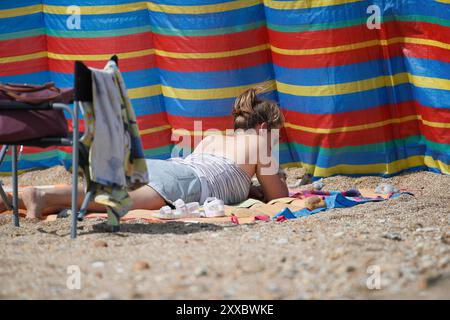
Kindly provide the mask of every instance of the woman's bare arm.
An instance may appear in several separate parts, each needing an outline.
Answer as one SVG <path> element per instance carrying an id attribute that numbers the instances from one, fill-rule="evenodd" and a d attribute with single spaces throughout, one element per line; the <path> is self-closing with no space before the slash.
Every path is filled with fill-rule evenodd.
<path id="1" fill-rule="evenodd" d="M 259 182 L 260 182 L 266 201 L 270 201 L 278 198 L 287 197 L 289 193 L 286 183 L 284 173 L 280 171 L 279 162 L 275 158 L 273 154 L 273 148 L 270 137 L 264 136 L 260 136 L 258 139 L 258 162 L 256 168 L 256 174 Z"/>
<path id="2" fill-rule="evenodd" d="M 261 170 L 257 168 L 257 178 L 261 185 L 266 201 L 270 201 L 274 199 L 285 197 L 289 197 L 289 192 L 285 181 L 278 173 L 272 175 L 266 174 Z"/>

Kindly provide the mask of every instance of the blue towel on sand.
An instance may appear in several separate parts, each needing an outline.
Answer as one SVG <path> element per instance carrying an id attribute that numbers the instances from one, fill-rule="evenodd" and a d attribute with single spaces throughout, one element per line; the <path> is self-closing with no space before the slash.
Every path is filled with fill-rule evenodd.
<path id="1" fill-rule="evenodd" d="M 318 208 L 311 211 L 306 208 L 293 212 L 289 208 L 285 208 L 273 217 L 276 219 L 283 216 L 287 219 L 292 219 L 300 217 L 308 216 L 319 212 L 324 211 L 335 208 L 346 208 L 365 203 L 370 202 L 377 202 L 387 200 L 387 199 L 381 197 L 377 198 L 350 197 L 343 196 L 341 192 L 334 191 L 330 191 L 331 196 L 325 196 L 324 200 L 326 204 L 326 207 Z M 389 199 L 397 197 L 405 193 L 394 193 Z"/>

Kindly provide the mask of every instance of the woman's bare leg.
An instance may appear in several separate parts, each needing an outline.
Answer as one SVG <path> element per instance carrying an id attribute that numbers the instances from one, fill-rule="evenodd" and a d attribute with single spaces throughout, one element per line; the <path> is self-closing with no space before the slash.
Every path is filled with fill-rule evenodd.
<path id="1" fill-rule="evenodd" d="M 19 193 L 19 208 L 27 210 L 27 218 L 33 218 L 56 213 L 64 209 L 71 207 L 71 194 L 72 190 L 71 186 L 65 186 L 63 187 L 39 188 L 27 188 Z M 165 205 L 165 201 L 155 190 L 148 186 L 145 186 L 129 193 L 133 203 L 132 209 L 145 209 L 149 210 L 154 209 L 158 209 Z M 88 206 L 87 210 L 91 212 L 107 212 L 105 207 L 94 202 L 90 202 Z M 85 194 L 83 189 L 79 187 L 78 194 L 78 207 L 80 207 L 84 199 Z M 5 210 L 3 203 L 0 203 L 0 209 Z"/>
<path id="2" fill-rule="evenodd" d="M 63 186 L 44 188 L 27 188 L 19 193 L 19 208 L 27 210 L 27 217 L 32 218 L 39 217 L 43 215 L 55 214 L 64 209 L 71 208 L 72 187 L 68 185 L 69 186 Z M 107 212 L 104 206 L 91 202 L 88 206 L 88 211 Z M 85 193 L 82 187 L 78 187 L 78 207 L 80 207 L 84 199 Z"/>
<path id="3" fill-rule="evenodd" d="M 138 209 L 149 210 L 154 210 L 159 209 L 166 204 L 165 200 L 152 188 L 148 186 L 144 186 L 140 188 L 131 192 L 130 191 L 130 196 L 133 202 L 132 210 Z"/>

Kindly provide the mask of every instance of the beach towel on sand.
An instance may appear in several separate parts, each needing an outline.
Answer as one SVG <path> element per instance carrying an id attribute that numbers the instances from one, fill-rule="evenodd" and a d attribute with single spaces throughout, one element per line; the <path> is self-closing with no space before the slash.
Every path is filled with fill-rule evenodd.
<path id="1" fill-rule="evenodd" d="M 376 202 L 383 201 L 397 197 L 407 192 L 399 193 L 395 193 L 386 198 L 380 196 L 378 197 L 364 197 L 360 196 L 354 197 L 345 196 L 346 192 L 333 191 L 329 191 L 323 196 L 326 206 L 310 210 L 306 208 L 296 211 L 292 212 L 289 208 L 285 208 L 280 212 L 273 218 L 279 220 L 288 219 L 292 219 L 307 216 L 331 209 L 338 208 L 346 208 L 369 202 Z"/>

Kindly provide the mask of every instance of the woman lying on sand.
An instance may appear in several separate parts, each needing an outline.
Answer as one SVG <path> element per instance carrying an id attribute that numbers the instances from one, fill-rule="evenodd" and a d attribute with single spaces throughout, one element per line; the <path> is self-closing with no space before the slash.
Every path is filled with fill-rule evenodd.
<path id="1" fill-rule="evenodd" d="M 250 89 L 236 99 L 233 109 L 235 131 L 228 135 L 209 135 L 201 141 L 192 154 L 184 158 L 174 158 L 167 160 L 146 160 L 149 172 L 149 184 L 129 193 L 133 202 L 133 209 L 158 209 L 167 204 L 171 204 L 178 199 L 182 199 L 186 202 L 202 202 L 208 197 L 215 197 L 223 200 L 225 204 L 232 204 L 241 202 L 248 198 L 250 193 L 255 194 L 255 189 L 251 189 L 251 178 L 255 173 L 261 185 L 262 194 L 257 195 L 268 201 L 277 198 L 288 196 L 288 190 L 284 179 L 278 172 L 278 163 L 272 156 L 272 139 L 275 138 L 274 130 L 282 128 L 284 121 L 284 117 L 276 103 L 271 101 L 262 99 L 257 96 L 257 89 Z M 27 210 L 27 217 L 34 218 L 58 212 L 71 206 L 71 186 L 57 188 L 28 188 L 20 192 L 19 207 Z M 93 202 L 88 206 L 88 211 L 95 212 L 105 212 L 105 207 Z M 84 198 L 84 192 L 80 189 L 79 196 L 79 206 Z M 0 212 L 6 210 L 4 203 L 0 202 Z"/>

